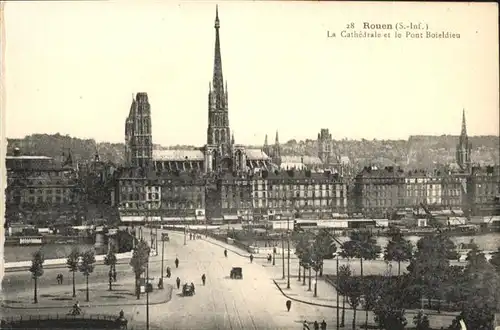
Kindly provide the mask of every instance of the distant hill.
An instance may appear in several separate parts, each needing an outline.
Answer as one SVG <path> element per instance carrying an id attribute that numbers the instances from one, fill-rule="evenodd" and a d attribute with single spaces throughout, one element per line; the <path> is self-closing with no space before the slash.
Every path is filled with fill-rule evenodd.
<path id="1" fill-rule="evenodd" d="M 382 159 L 406 168 L 426 168 L 431 167 L 435 164 L 446 164 L 454 161 L 458 136 L 442 135 L 444 136 L 412 136 L 407 140 L 352 140 L 346 139 L 334 141 L 334 149 L 338 155 L 347 156 L 359 166 L 363 166 L 371 163 L 375 164 Z M 58 158 L 70 150 L 76 160 L 83 161 L 93 159 L 96 151 L 96 146 L 102 160 L 120 164 L 124 164 L 124 143 L 97 143 L 92 139 L 81 139 L 59 134 L 50 135 L 46 134 L 34 134 L 21 139 L 8 139 L 8 155 L 16 147 L 20 148 L 23 154 L 42 155 Z M 472 155 L 473 161 L 484 164 L 500 163 L 499 157 L 500 141 L 498 136 L 474 136 L 469 138 L 473 148 Z M 314 156 L 318 155 L 318 147 L 317 140 L 308 140 L 302 141 L 291 140 L 281 144 L 282 155 L 307 155 Z M 186 145 L 166 146 L 155 145 L 155 148 L 164 149 L 195 149 L 198 147 Z M 260 148 L 263 146 L 247 146 L 251 148 Z"/>
<path id="2" fill-rule="evenodd" d="M 71 137 L 67 135 L 53 134 L 55 135 L 43 134 L 34 134 L 21 139 L 8 139 L 7 154 L 12 154 L 13 149 L 17 147 L 21 149 L 21 153 L 25 155 L 43 155 L 59 159 L 62 155 L 70 150 L 75 160 L 80 161 L 93 160 L 97 150 L 102 161 L 111 161 L 121 165 L 124 161 L 124 144 L 120 143 L 97 143 L 92 139 L 82 139 Z"/>

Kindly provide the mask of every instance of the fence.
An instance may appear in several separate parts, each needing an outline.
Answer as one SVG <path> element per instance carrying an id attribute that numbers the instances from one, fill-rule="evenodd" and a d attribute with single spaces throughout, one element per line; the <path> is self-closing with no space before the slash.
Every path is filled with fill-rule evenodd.
<path id="1" fill-rule="evenodd" d="M 22 316 L 7 318 L 3 318 L 1 321 L 1 328 L 4 329 L 121 329 L 122 323 L 116 319 L 118 319 L 118 315 L 106 315 L 98 314 L 73 316 L 64 314 L 50 314 L 46 315 L 38 315 Z"/>

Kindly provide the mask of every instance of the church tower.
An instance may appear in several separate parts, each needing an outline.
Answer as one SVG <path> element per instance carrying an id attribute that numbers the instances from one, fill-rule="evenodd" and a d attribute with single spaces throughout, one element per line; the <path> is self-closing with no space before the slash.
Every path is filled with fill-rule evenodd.
<path id="1" fill-rule="evenodd" d="M 268 136 L 266 133 L 265 137 L 264 146 L 263 144 L 263 149 L 262 149 L 265 154 L 269 156 L 270 156 L 270 149 L 268 143 Z"/>
<path id="2" fill-rule="evenodd" d="M 136 97 L 132 99 L 131 107 L 125 125 L 125 153 L 127 165 L 129 166 L 146 168 L 152 165 L 152 148 L 153 150 L 151 123 L 151 111 L 147 93 L 137 93 Z"/>
<path id="3" fill-rule="evenodd" d="M 456 160 L 461 169 L 467 171 L 470 169 L 471 163 L 471 154 L 472 144 L 469 142 L 467 134 L 465 114 L 465 110 L 463 110 L 462 122 L 461 133 L 459 138 L 459 142 L 456 148 Z"/>
<path id="4" fill-rule="evenodd" d="M 321 129 L 317 139 L 318 147 L 318 156 L 324 165 L 328 165 L 334 162 L 335 160 L 333 156 L 333 149 L 332 136 L 329 131 L 329 129 Z"/>
<path id="5" fill-rule="evenodd" d="M 214 57 L 213 80 L 209 87 L 208 104 L 208 115 L 207 146 L 214 150 L 212 152 L 217 159 L 231 156 L 231 136 L 229 124 L 228 109 L 228 101 L 227 84 L 224 86 L 222 67 L 219 32 L 220 24 L 218 13 L 218 7 L 216 7 L 215 28 L 215 46 Z"/>
<path id="6" fill-rule="evenodd" d="M 281 163 L 281 149 L 279 139 L 279 135 L 277 130 L 276 132 L 275 143 L 273 147 L 272 158 L 273 163 L 279 166 Z"/>

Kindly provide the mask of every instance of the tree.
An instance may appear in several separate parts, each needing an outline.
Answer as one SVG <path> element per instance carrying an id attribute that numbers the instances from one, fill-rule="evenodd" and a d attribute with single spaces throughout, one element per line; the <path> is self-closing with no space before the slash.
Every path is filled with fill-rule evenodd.
<path id="1" fill-rule="evenodd" d="M 324 231 L 320 231 L 316 237 L 314 244 L 314 249 L 318 259 L 317 261 L 318 263 L 320 275 L 321 277 L 323 274 L 323 263 L 324 259 L 333 257 L 337 251 L 337 247 L 334 240 L 332 238 L 329 233 Z"/>
<path id="2" fill-rule="evenodd" d="M 349 236 L 351 239 L 343 244 L 343 250 L 340 255 L 347 258 L 359 258 L 360 262 L 361 276 L 363 276 L 363 260 L 375 260 L 381 251 L 381 247 L 377 245 L 376 241 L 371 232 L 365 230 L 361 231 L 352 231 Z"/>
<path id="3" fill-rule="evenodd" d="M 381 328 L 395 330 L 403 330 L 407 323 L 405 316 L 404 317 L 405 311 L 403 308 L 405 301 L 405 283 L 403 277 L 394 278 L 389 278 L 384 284 L 381 291 L 380 298 L 373 310 L 375 316 L 375 320 Z"/>
<path id="4" fill-rule="evenodd" d="M 377 279 L 370 280 L 366 279 L 363 284 L 364 299 L 365 319 L 365 329 L 368 329 L 368 311 L 374 309 L 377 303 L 380 298 L 381 291 L 383 287 L 381 281 Z"/>
<path id="5" fill-rule="evenodd" d="M 140 241 L 136 246 L 133 252 L 133 255 L 130 261 L 130 265 L 133 269 L 135 275 L 136 283 L 136 295 L 137 299 L 140 299 L 140 281 L 141 275 L 145 272 L 147 264 L 149 261 L 150 248 L 145 241 Z"/>
<path id="6" fill-rule="evenodd" d="M 346 298 L 348 290 L 348 284 L 349 284 L 348 280 L 352 275 L 352 273 L 349 265 L 343 265 L 339 267 L 338 280 L 338 287 L 336 288 L 341 295 L 343 296 L 342 309 L 341 325 L 344 326 L 345 322 L 345 306 Z"/>
<path id="7" fill-rule="evenodd" d="M 417 315 L 413 317 L 413 322 L 416 327 L 416 330 L 430 330 L 430 323 L 428 318 L 427 315 L 424 314 L 423 311 L 419 311 Z"/>
<path id="8" fill-rule="evenodd" d="M 72 273 L 73 295 L 71 296 L 76 297 L 75 276 L 75 274 L 78 269 L 78 265 L 80 258 L 80 252 L 77 246 L 73 247 L 69 255 L 68 255 L 66 263 L 70 272 L 72 272 Z"/>
<path id="9" fill-rule="evenodd" d="M 425 292 L 430 307 L 432 298 L 437 298 L 440 302 L 445 292 L 445 288 L 443 285 L 446 281 L 450 265 L 450 258 L 454 258 L 456 254 L 454 243 L 445 235 L 439 233 L 434 235 L 423 237 L 417 243 L 417 250 L 407 269 L 410 273 L 413 279 L 414 284 L 419 286 L 422 296 Z M 438 304 L 438 309 L 440 308 Z"/>
<path id="10" fill-rule="evenodd" d="M 497 272 L 500 273 L 500 247 L 498 247 L 497 251 L 493 253 L 491 260 L 490 258 L 490 263 L 494 266 Z"/>
<path id="11" fill-rule="evenodd" d="M 360 304 L 363 293 L 363 286 L 361 280 L 361 278 L 352 276 L 346 279 L 346 285 L 345 285 L 347 301 L 352 308 L 353 312 L 352 329 L 356 330 L 356 315 L 357 309 Z"/>
<path id="12" fill-rule="evenodd" d="M 33 254 L 32 260 L 32 264 L 29 270 L 32 274 L 32 276 L 34 280 L 34 304 L 38 303 L 37 290 L 37 284 L 38 278 L 42 276 L 44 272 L 43 268 L 44 258 L 43 252 L 40 249 Z"/>
<path id="13" fill-rule="evenodd" d="M 489 264 L 482 253 L 473 248 L 469 254 L 469 260 L 464 272 L 466 278 L 467 288 L 465 292 L 466 299 L 463 304 L 462 316 L 468 328 L 473 329 L 482 330 L 491 329 L 495 311 L 497 310 L 500 304 L 500 294 L 499 290 L 500 284 L 500 278 L 493 265 Z"/>
<path id="14" fill-rule="evenodd" d="M 401 273 L 401 262 L 410 260 L 412 256 L 413 246 L 411 242 L 405 239 L 398 228 L 394 228 L 389 232 L 390 240 L 387 245 L 384 254 L 384 260 L 389 261 L 396 261 L 398 264 L 398 277 Z"/>
<path id="15" fill-rule="evenodd" d="M 81 258 L 81 262 L 79 266 L 79 269 L 82 274 L 86 277 L 86 300 L 88 303 L 89 299 L 89 287 L 88 282 L 89 276 L 92 272 L 93 273 L 96 260 L 95 259 L 95 252 L 92 250 L 87 250 L 82 254 Z"/>
<path id="16" fill-rule="evenodd" d="M 309 232 L 300 231 L 302 232 L 295 232 L 294 235 L 293 240 L 295 244 L 295 253 L 297 256 L 299 260 L 298 277 L 299 282 L 301 278 L 301 266 L 304 266 L 304 258 L 307 258 L 306 254 L 308 250 L 310 247 L 310 242 L 313 238 L 312 234 Z M 304 278 L 305 276 L 305 268 L 304 270 Z"/>
<path id="17" fill-rule="evenodd" d="M 115 268 L 117 262 L 117 258 L 114 252 L 114 248 L 112 246 L 109 250 L 108 248 L 108 252 L 104 259 L 104 264 L 108 266 L 110 266 L 109 273 L 109 291 L 112 291 L 112 272 L 115 271 L 116 271 Z"/>

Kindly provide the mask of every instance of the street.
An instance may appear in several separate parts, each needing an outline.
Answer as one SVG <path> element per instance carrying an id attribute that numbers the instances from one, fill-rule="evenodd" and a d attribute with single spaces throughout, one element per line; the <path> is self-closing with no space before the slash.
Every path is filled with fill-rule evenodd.
<path id="1" fill-rule="evenodd" d="M 170 266 L 172 270 L 172 277 L 165 282 L 175 285 L 175 279 L 179 276 L 183 284 L 193 282 L 196 288 L 196 294 L 191 297 L 182 297 L 179 290 L 175 289 L 172 300 L 165 304 L 149 306 L 150 322 L 152 326 L 171 329 L 283 329 L 300 328 L 300 323 L 303 318 L 298 307 L 292 306 L 291 312 L 287 312 L 285 306 L 286 299 L 275 287 L 266 269 L 257 263 L 250 264 L 249 259 L 232 254 L 225 258 L 221 248 L 202 240 L 187 240 L 187 245 L 184 245 L 184 234 L 170 232 L 170 241 L 165 243 L 165 267 Z M 18 295 L 30 295 L 34 292 L 29 270 L 6 274 L 3 282 L 5 298 L 8 292 Z M 114 306 L 85 308 L 84 312 L 88 314 L 99 313 L 117 314 L 122 308 L 131 325 L 143 326 L 146 319 L 146 306 Z M 65 274 L 65 286 L 71 287 L 70 273 L 63 269 L 48 269 L 39 281 L 39 294 L 56 285 L 56 274 L 61 273 Z M 126 263 L 117 266 L 118 277 L 133 286 L 133 273 L 131 267 Z M 91 275 L 91 285 L 97 281 L 107 282 L 107 266 L 97 266 L 95 273 Z M 39 313 L 36 309 L 14 310 L 2 307 L 2 315 L 34 315 Z M 160 273 L 161 248 L 158 257 L 153 257 L 150 266 L 150 276 L 157 279 Z M 243 280 L 228 279 L 231 267 L 243 267 Z M 77 279 L 80 288 L 84 286 L 83 276 L 77 273 Z M 202 274 L 206 274 L 207 279 L 206 286 L 202 286 L 201 279 Z M 177 256 L 180 260 L 179 269 L 175 268 L 173 261 Z M 145 231 L 145 239 L 149 242 L 149 231 Z M 54 309 L 53 313 L 64 312 Z M 42 312 L 47 315 L 48 310 Z"/>

